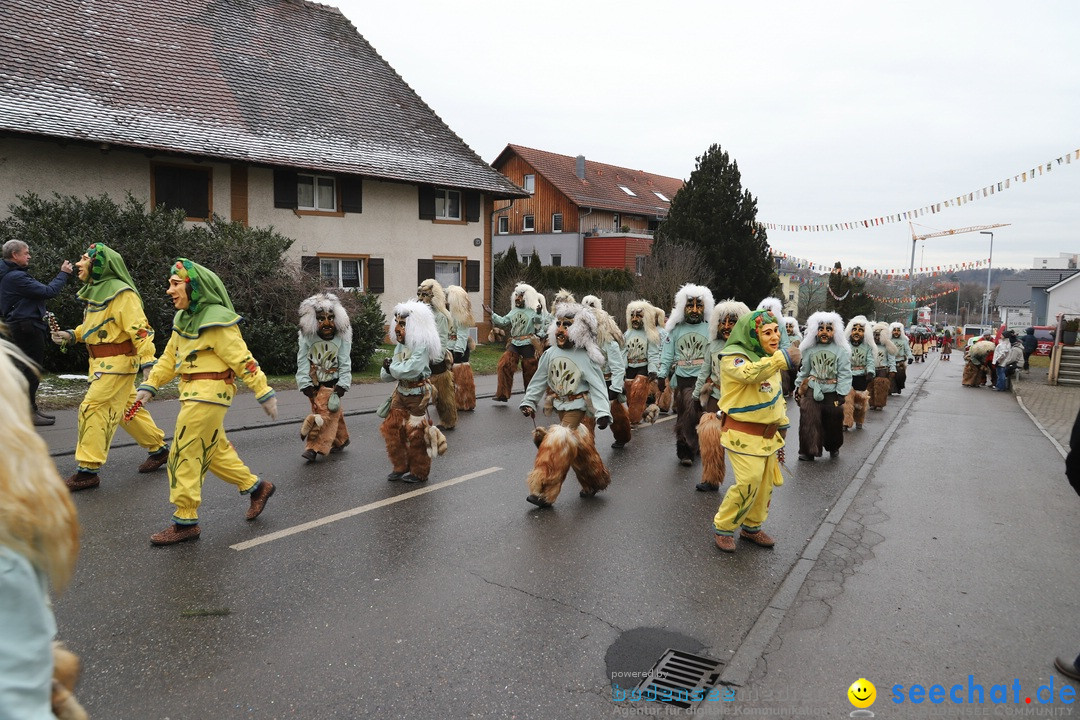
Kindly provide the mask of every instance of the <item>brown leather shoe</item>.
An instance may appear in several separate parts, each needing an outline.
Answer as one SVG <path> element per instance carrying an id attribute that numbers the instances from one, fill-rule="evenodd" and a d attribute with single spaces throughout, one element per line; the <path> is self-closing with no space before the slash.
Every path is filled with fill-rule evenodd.
<path id="1" fill-rule="evenodd" d="M 188 525 L 182 525 L 174 523 L 164 530 L 150 536 L 151 543 L 156 546 L 165 546 L 198 539 L 201 531 L 198 524 Z"/>
<path id="2" fill-rule="evenodd" d="M 715 543 L 720 550 L 725 552 L 732 553 L 736 551 L 736 543 L 734 537 L 731 535 L 727 535 L 715 534 Z"/>
<path id="3" fill-rule="evenodd" d="M 136 469 L 140 473 L 149 473 L 158 469 L 167 463 L 169 456 L 169 447 L 167 446 L 154 453 L 149 455 L 145 461 Z"/>
<path id="4" fill-rule="evenodd" d="M 77 472 L 65 479 L 65 484 L 70 492 L 75 492 L 98 487 L 101 482 L 97 473 L 93 473 L 81 471 Z"/>
<path id="5" fill-rule="evenodd" d="M 276 488 L 270 481 L 262 480 L 255 489 L 250 494 L 250 505 L 246 515 L 246 520 L 250 521 L 255 519 L 260 515 L 264 508 L 268 499 L 272 496 Z"/>
<path id="6" fill-rule="evenodd" d="M 744 529 L 740 531 L 740 538 L 744 539 L 764 548 L 772 548 L 775 544 L 774 539 L 763 531 L 749 532 Z"/>

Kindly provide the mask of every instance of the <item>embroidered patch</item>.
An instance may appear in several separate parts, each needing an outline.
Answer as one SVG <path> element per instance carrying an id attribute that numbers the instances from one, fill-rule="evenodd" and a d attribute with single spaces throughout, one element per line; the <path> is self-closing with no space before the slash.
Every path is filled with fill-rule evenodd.
<path id="1" fill-rule="evenodd" d="M 759 389 L 760 392 L 765 393 L 772 394 L 772 387 L 770 381 L 765 381 L 760 384 Z"/>
<path id="2" fill-rule="evenodd" d="M 745 363 L 747 359 L 740 357 L 738 357 L 734 359 L 733 364 L 734 367 L 738 367 Z"/>

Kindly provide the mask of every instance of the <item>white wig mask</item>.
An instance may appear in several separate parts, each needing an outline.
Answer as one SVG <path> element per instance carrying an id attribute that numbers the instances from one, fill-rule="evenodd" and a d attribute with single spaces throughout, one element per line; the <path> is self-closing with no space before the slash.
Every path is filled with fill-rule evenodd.
<path id="1" fill-rule="evenodd" d="M 877 342 L 876 336 L 875 341 L 877 345 L 881 346 L 883 345 L 889 354 L 896 355 L 899 351 L 899 349 L 892 340 L 889 325 L 884 322 L 878 322 L 872 326 L 875 337 L 880 331 L 880 338 L 881 342 Z"/>
<path id="2" fill-rule="evenodd" d="M 746 304 L 731 298 L 716 304 L 709 318 L 709 339 L 713 340 L 717 339 L 719 326 L 721 320 L 728 316 L 732 316 L 737 320 L 743 316 L 751 312 Z"/>
<path id="3" fill-rule="evenodd" d="M 539 303 L 539 295 L 535 289 L 530 285 L 525 283 L 518 283 L 513 290 L 511 297 L 511 309 L 517 308 L 516 299 L 519 295 L 523 295 L 524 299 L 524 308 L 535 312 Z"/>
<path id="4" fill-rule="evenodd" d="M 864 338 L 863 342 L 867 344 L 870 348 L 871 352 L 876 352 L 877 348 L 877 344 L 874 339 L 873 326 L 864 315 L 859 315 L 852 318 L 847 324 L 844 334 L 850 340 L 852 331 L 855 326 L 860 325 L 863 327 Z"/>
<path id="5" fill-rule="evenodd" d="M 769 310 L 775 317 L 779 319 L 783 317 L 783 309 L 781 300 L 775 297 L 769 297 L 763 298 L 756 308 L 758 310 Z"/>
<path id="6" fill-rule="evenodd" d="M 637 300 L 628 304 L 626 310 L 626 325 L 628 332 L 631 328 L 631 317 L 634 312 L 638 311 L 642 312 L 643 327 L 649 342 L 654 344 L 659 345 L 660 341 L 658 326 L 663 323 L 663 316 L 662 311 L 660 311 L 645 300 Z"/>
<path id="7" fill-rule="evenodd" d="M 711 290 L 706 287 L 687 283 L 682 286 L 676 295 L 673 309 L 665 327 L 669 333 L 678 325 L 684 322 L 686 301 L 690 298 L 698 298 L 703 300 L 704 308 L 704 318 L 707 322 L 711 316 L 715 302 Z"/>
<path id="8" fill-rule="evenodd" d="M 320 311 L 332 313 L 337 333 L 350 343 L 352 339 L 352 332 L 351 323 L 347 312 L 336 295 L 328 292 L 322 292 L 303 300 L 299 309 L 299 335 L 311 338 L 317 337 L 318 324 L 316 313 Z"/>
<path id="9" fill-rule="evenodd" d="M 599 366 L 603 366 L 605 358 L 597 343 L 597 319 L 592 309 L 586 306 L 574 303 L 563 303 L 555 306 L 554 319 L 548 329 L 548 336 L 550 347 L 557 347 L 556 331 L 558 320 L 567 317 L 573 318 L 573 323 L 568 332 L 568 337 L 575 347 L 585 350 L 593 362 Z"/>
<path id="10" fill-rule="evenodd" d="M 844 330 L 844 323 L 839 313 L 824 311 L 820 311 L 812 314 L 808 319 L 806 333 L 799 346 L 801 351 L 805 351 L 817 344 L 817 333 L 821 324 L 832 323 L 834 331 L 833 342 L 849 353 L 851 348 Z"/>
<path id="11" fill-rule="evenodd" d="M 789 336 L 789 340 L 797 340 L 801 341 L 802 335 L 797 318 L 790 316 L 784 316 L 780 318 L 780 323 L 784 326 Z"/>
<path id="12" fill-rule="evenodd" d="M 460 326 L 469 327 L 474 327 L 476 323 L 473 313 L 470 295 L 461 286 L 455 285 L 450 285 L 446 289 L 448 309 L 455 324 Z"/>
<path id="13" fill-rule="evenodd" d="M 406 321 L 405 336 L 405 345 L 413 353 L 422 347 L 426 349 L 430 363 L 437 363 L 442 362 L 444 358 L 439 335 L 434 316 L 430 306 L 418 300 L 410 300 L 396 305 L 394 309 L 395 321 L 400 317 L 404 317 Z"/>

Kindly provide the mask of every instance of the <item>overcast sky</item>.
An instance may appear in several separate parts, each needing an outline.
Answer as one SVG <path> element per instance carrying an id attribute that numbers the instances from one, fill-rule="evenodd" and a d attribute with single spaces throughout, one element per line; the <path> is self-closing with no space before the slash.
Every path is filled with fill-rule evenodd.
<path id="1" fill-rule="evenodd" d="M 902 213 L 981 189 L 1080 149 L 1080 2 L 1051 2 L 741 2 L 682 0 L 670 3 L 545 0 L 539 3 L 330 0 L 452 129 L 488 163 L 509 143 L 687 179 L 703 151 L 716 142 L 739 164 L 744 188 L 758 198 L 759 221 L 790 225 L 831 224 Z M 918 219 L 918 233 L 994 223 L 1012 223 L 994 231 L 993 266 L 1030 267 L 1033 257 L 1080 251 L 1080 164 L 1074 161 L 996 195 Z M 912 244 L 907 222 L 858 231 L 810 232 L 768 231 L 772 247 L 816 261 L 883 269 L 909 266 Z M 987 258 L 990 237 L 973 233 L 919 242 L 914 264 L 933 266 Z"/>

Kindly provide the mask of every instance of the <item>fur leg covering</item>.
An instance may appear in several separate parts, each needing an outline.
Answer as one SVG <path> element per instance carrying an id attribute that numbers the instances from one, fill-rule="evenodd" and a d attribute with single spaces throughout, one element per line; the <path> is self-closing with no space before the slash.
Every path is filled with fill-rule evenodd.
<path id="1" fill-rule="evenodd" d="M 842 447 L 844 440 L 843 425 L 844 399 L 836 393 L 826 393 L 823 402 L 819 403 L 821 411 L 822 446 L 825 451 L 832 452 L 838 451 Z"/>
<path id="2" fill-rule="evenodd" d="M 436 391 L 435 405 L 441 425 L 446 429 L 452 429 L 456 426 L 457 418 L 457 411 L 456 392 L 452 373 L 448 371 L 431 377 L 431 382 Z"/>
<path id="3" fill-rule="evenodd" d="M 476 406 L 476 391 L 474 378 L 470 363 L 456 363 L 453 368 L 456 405 L 459 411 L 473 411 Z"/>
<path id="4" fill-rule="evenodd" d="M 644 414 L 649 393 L 649 383 L 647 375 L 638 375 L 626 385 L 626 390 L 628 411 L 628 415 L 630 423 L 635 425 L 641 422 Z"/>
<path id="5" fill-rule="evenodd" d="M 595 436 L 595 426 L 596 422 L 594 417 L 588 416 L 581 419 L 580 424 L 586 427 L 591 436 Z"/>
<path id="6" fill-rule="evenodd" d="M 722 484 L 726 473 L 725 460 L 725 450 L 722 444 L 721 421 L 715 413 L 707 412 L 702 415 L 697 427 L 697 432 L 702 462 L 702 483 L 717 486 Z"/>
<path id="7" fill-rule="evenodd" d="M 853 390 L 853 419 L 857 426 L 862 425 L 865 420 L 868 404 L 869 392 L 865 390 L 863 391 L 857 391 Z"/>
<path id="8" fill-rule="evenodd" d="M 617 442 L 624 444 L 629 443 L 631 439 L 631 429 L 630 422 L 627 411 L 621 403 L 616 400 L 610 402 L 610 409 L 612 418 L 611 427 L 614 438 Z"/>
<path id="9" fill-rule="evenodd" d="M 581 425 L 576 429 L 577 439 L 577 452 L 572 462 L 575 473 L 585 495 L 592 495 L 607 488 L 610 483 L 610 474 L 596 450 L 594 435 Z"/>
<path id="10" fill-rule="evenodd" d="M 447 442 L 444 434 L 436 427 L 428 425 L 425 432 L 425 443 L 428 456 L 433 459 L 437 456 L 445 454 L 447 447 Z"/>
<path id="11" fill-rule="evenodd" d="M 521 362 L 522 366 L 522 373 L 524 384 L 524 388 L 527 389 L 531 380 L 537 369 L 538 365 L 538 355 L 531 358 L 522 358 Z"/>
<path id="12" fill-rule="evenodd" d="M 554 503 L 559 494 L 566 475 L 578 451 L 578 437 L 572 429 L 560 425 L 551 425 L 542 434 L 533 469 L 529 474 L 527 480 L 529 493 L 545 500 L 549 503 Z"/>
<path id="13" fill-rule="evenodd" d="M 324 422 L 321 416 L 314 414 L 308 414 L 302 423 L 300 430 L 300 439 L 306 439 L 313 429 L 321 428 Z"/>
<path id="14" fill-rule="evenodd" d="M 800 411 L 799 432 L 799 454 L 804 456 L 817 457 L 822 456 L 822 413 L 821 404 L 814 400 L 812 391 L 809 390 L 801 395 L 799 402 Z"/>
<path id="15" fill-rule="evenodd" d="M 425 416 L 415 416 L 409 415 L 407 422 L 407 443 L 408 469 L 410 473 L 418 478 L 425 480 L 429 477 L 432 458 L 428 454 L 427 428 L 431 426 Z"/>
<path id="16" fill-rule="evenodd" d="M 881 409 L 885 407 L 887 403 L 890 380 L 887 375 L 882 374 L 877 376 L 871 381 L 870 388 L 870 404 L 872 408 Z"/>
<path id="17" fill-rule="evenodd" d="M 699 454 L 697 431 L 697 426 L 700 419 L 701 411 L 700 405 L 694 397 L 692 384 L 688 383 L 686 387 L 678 387 L 674 396 L 674 403 L 677 416 L 674 429 L 677 441 L 677 454 L 680 459 L 688 458 L 692 459 Z"/>
<path id="18" fill-rule="evenodd" d="M 74 690 L 79 678 L 81 664 L 78 656 L 66 649 L 61 642 L 54 641 L 52 651 L 54 663 L 51 696 L 51 703 L 53 715 L 59 720 L 87 720 L 88 716 L 85 710 L 73 695 Z"/>
<path id="19" fill-rule="evenodd" d="M 962 385 L 974 387 L 978 385 L 978 368 L 969 362 L 965 362 L 962 377 Z"/>
<path id="20" fill-rule="evenodd" d="M 394 472 L 404 473 L 409 470 L 409 462 L 407 448 L 407 436 L 406 425 L 410 416 L 406 410 L 399 408 L 391 408 L 389 413 L 380 426 L 380 430 L 385 442 L 388 455 Z"/>
<path id="21" fill-rule="evenodd" d="M 845 397 L 843 405 L 843 427 L 846 429 L 850 429 L 854 427 L 854 413 L 855 393 L 858 391 L 852 390 Z"/>
<path id="22" fill-rule="evenodd" d="M 519 354 L 511 350 L 507 350 L 502 354 L 497 365 L 497 381 L 496 400 L 508 400 L 512 393 L 513 379 L 517 369 Z"/>
<path id="23" fill-rule="evenodd" d="M 665 389 L 659 396 L 656 403 L 660 411 L 664 413 L 670 412 L 673 402 L 673 389 L 670 382 L 666 384 Z"/>

